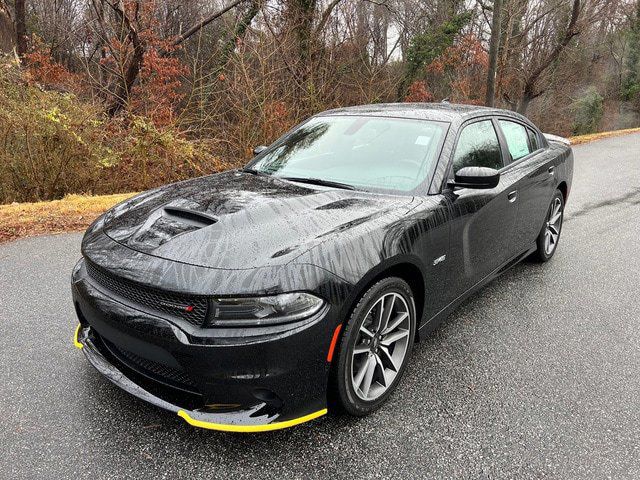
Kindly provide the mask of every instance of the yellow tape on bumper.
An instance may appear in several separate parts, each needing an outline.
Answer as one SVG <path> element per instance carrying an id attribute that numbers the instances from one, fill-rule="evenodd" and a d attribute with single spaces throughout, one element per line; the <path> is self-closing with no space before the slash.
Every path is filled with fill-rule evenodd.
<path id="1" fill-rule="evenodd" d="M 202 421 L 191 418 L 187 412 L 183 410 L 178 410 L 178 415 L 191 425 L 202 428 L 222 431 L 235 432 L 261 432 L 282 429 L 304 423 L 324 415 L 327 413 L 327 409 L 323 409 L 316 412 L 291 420 L 262 425 L 244 425 L 222 424 Z"/>
<path id="2" fill-rule="evenodd" d="M 79 349 L 81 349 L 83 348 L 83 344 L 78 341 L 78 337 L 81 327 L 81 326 L 79 323 L 75 330 L 73 341 L 75 347 Z"/>

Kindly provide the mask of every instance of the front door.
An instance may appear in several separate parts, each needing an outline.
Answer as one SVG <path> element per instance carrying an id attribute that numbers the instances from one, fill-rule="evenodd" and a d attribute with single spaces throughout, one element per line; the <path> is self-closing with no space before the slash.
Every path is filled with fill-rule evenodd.
<path id="1" fill-rule="evenodd" d="M 514 193 L 512 176 L 506 175 L 501 177 L 500 183 L 494 189 L 454 189 L 448 188 L 443 192 L 448 203 L 450 219 L 450 247 L 447 262 L 451 285 L 451 291 L 459 294 L 472 287 L 506 262 L 513 256 L 513 231 L 517 216 L 517 192 Z M 487 118 L 463 126 L 453 156 L 453 165 L 451 176 L 462 167 L 477 166 L 502 169 L 505 164 L 494 121 Z"/>

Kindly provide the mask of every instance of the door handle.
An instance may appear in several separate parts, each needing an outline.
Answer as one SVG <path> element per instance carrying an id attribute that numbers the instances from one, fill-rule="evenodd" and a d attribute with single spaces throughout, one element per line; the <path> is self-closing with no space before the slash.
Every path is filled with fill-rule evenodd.
<path id="1" fill-rule="evenodd" d="M 550 166 L 548 169 L 548 173 L 551 175 L 553 175 L 555 170 L 555 167 L 554 166 Z"/>
<path id="2" fill-rule="evenodd" d="M 513 192 L 508 193 L 508 201 L 512 203 L 516 201 L 518 194 L 517 190 L 511 191 Z"/>

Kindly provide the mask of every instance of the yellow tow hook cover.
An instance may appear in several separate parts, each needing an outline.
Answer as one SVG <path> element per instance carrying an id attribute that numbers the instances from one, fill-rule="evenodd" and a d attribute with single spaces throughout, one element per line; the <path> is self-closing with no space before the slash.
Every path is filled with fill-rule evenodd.
<path id="1" fill-rule="evenodd" d="M 74 345 L 76 348 L 81 349 L 83 348 L 83 344 L 79 342 L 78 337 L 80 332 L 81 326 L 79 323 L 75 330 L 73 341 Z"/>

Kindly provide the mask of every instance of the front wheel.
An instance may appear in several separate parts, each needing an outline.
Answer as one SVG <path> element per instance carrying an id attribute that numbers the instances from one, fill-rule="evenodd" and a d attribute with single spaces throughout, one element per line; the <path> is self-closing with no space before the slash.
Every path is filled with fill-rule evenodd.
<path id="1" fill-rule="evenodd" d="M 367 415 L 381 406 L 397 386 L 405 370 L 414 342 L 416 326 L 416 315 L 412 290 L 404 280 L 396 277 L 389 277 L 376 283 L 363 295 L 354 309 L 348 321 L 341 340 L 335 380 L 339 402 L 347 413 L 358 416 Z"/>
<path id="2" fill-rule="evenodd" d="M 543 227 L 537 239 L 537 249 L 533 256 L 540 262 L 545 262 L 551 259 L 555 252 L 559 241 L 563 221 L 564 205 L 564 198 L 561 192 L 557 190 L 552 200 L 547 213 Z"/>

